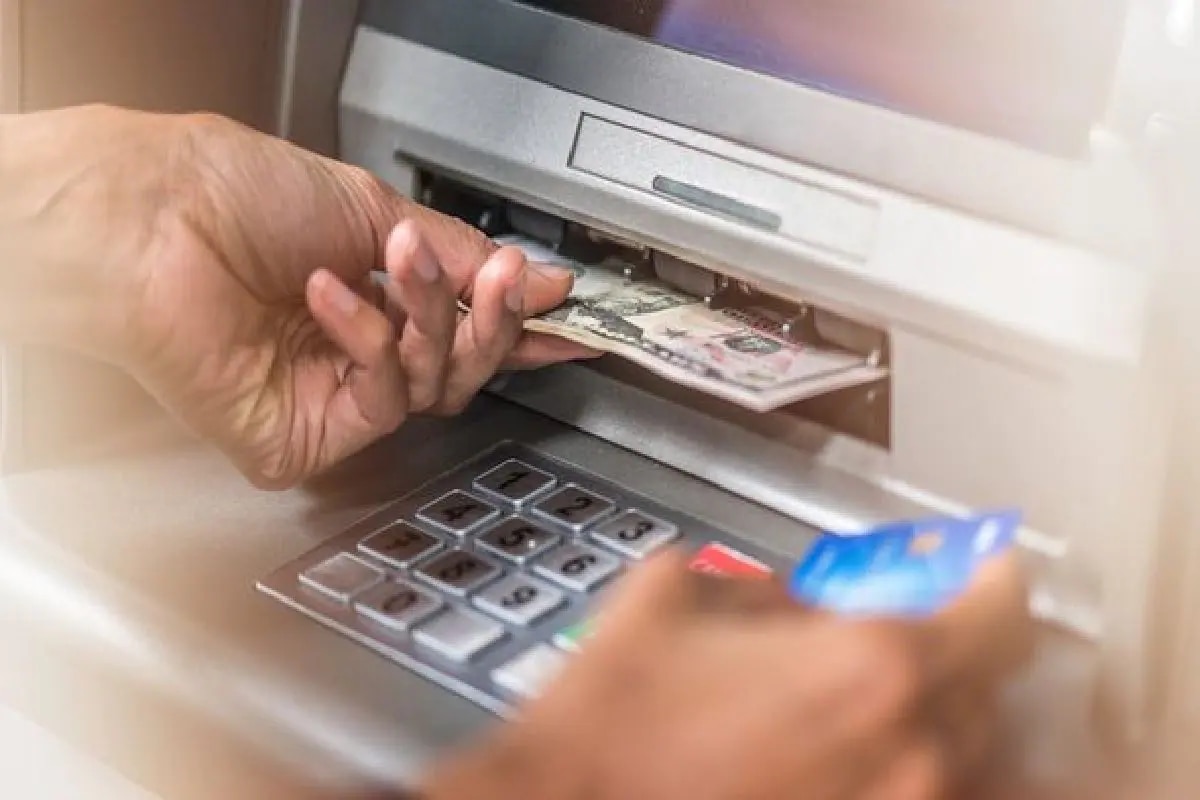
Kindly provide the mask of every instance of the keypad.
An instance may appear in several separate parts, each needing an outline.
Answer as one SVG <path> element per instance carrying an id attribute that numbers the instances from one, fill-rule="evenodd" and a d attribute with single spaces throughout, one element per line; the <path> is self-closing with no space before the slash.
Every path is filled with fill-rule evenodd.
<path id="1" fill-rule="evenodd" d="M 622 566 L 618 558 L 604 551 L 582 544 L 574 543 L 559 548 L 546 555 L 535 564 L 535 570 L 541 575 L 563 587 L 576 592 L 588 592 L 614 575 Z"/>
<path id="2" fill-rule="evenodd" d="M 460 536 L 467 534 L 499 516 L 499 511 L 492 505 L 463 491 L 452 491 L 420 509 L 417 516 L 420 520 L 438 528 Z"/>
<path id="3" fill-rule="evenodd" d="M 597 542 L 606 546 L 629 558 L 641 559 L 675 540 L 679 535 L 678 526 L 637 510 L 631 510 L 601 524 L 591 535 Z"/>
<path id="4" fill-rule="evenodd" d="M 522 574 L 510 576 L 482 590 L 473 601 L 478 608 L 503 621 L 516 626 L 529 626 L 563 605 L 565 597 L 561 591 L 543 582 Z"/>
<path id="5" fill-rule="evenodd" d="M 359 544 L 359 550 L 365 554 L 379 559 L 394 567 L 406 568 L 423 558 L 441 549 L 442 544 L 439 540 L 407 523 L 397 523 L 370 536 Z"/>
<path id="6" fill-rule="evenodd" d="M 442 606 L 441 600 L 429 591 L 406 582 L 397 581 L 378 584 L 358 597 L 354 605 L 358 613 L 376 623 L 392 630 L 406 632 L 438 611 Z"/>
<path id="7" fill-rule="evenodd" d="M 509 711 L 514 703 L 535 697 L 589 641 L 604 610 L 604 595 L 627 566 L 675 544 L 693 555 L 692 569 L 737 577 L 764 576 L 785 565 L 735 537 L 586 471 L 586 465 L 570 466 L 521 445 L 507 444 L 441 476 L 271 575 L 259 585 L 264 591 L 431 679 L 494 711 Z"/>
<path id="8" fill-rule="evenodd" d="M 567 485 L 556 491 L 534 506 L 534 511 L 543 518 L 576 532 L 582 531 L 614 510 L 616 505 L 609 499 L 576 485 Z"/>
<path id="9" fill-rule="evenodd" d="M 339 554 L 303 572 L 299 578 L 302 584 L 323 594 L 329 598 L 341 603 L 348 603 L 353 596 L 366 590 L 383 580 L 384 574 L 382 570 L 346 553 Z"/>
<path id="10" fill-rule="evenodd" d="M 525 652 L 492 673 L 493 680 L 500 689 L 522 700 L 531 700 L 540 695 L 546 686 L 560 674 L 568 662 L 568 657 L 564 653 L 542 643 Z"/>
<path id="11" fill-rule="evenodd" d="M 475 480 L 474 487 L 480 493 L 498 500 L 520 506 L 554 486 L 557 482 L 554 476 L 513 458 L 492 469 Z"/>
<path id="12" fill-rule="evenodd" d="M 552 547 L 560 541 L 560 535 L 519 517 L 514 517 L 479 535 L 478 540 L 479 547 L 507 561 L 519 564 L 524 564 Z"/>
<path id="13" fill-rule="evenodd" d="M 481 615 L 461 609 L 449 609 L 418 628 L 414 633 L 414 640 L 420 645 L 451 661 L 465 663 L 500 641 L 506 634 L 503 626 Z"/>
<path id="14" fill-rule="evenodd" d="M 455 549 L 440 555 L 419 568 L 417 574 L 443 592 L 458 597 L 464 597 L 472 591 L 482 586 L 500 574 L 500 569 L 495 565 L 472 553 L 463 550 Z"/>

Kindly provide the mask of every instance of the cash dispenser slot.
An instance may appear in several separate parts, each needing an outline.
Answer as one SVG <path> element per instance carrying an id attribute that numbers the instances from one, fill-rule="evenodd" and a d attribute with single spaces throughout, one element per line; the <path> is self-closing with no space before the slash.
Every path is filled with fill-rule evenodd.
<path id="1" fill-rule="evenodd" d="M 467 222 L 491 237 L 518 233 L 540 241 L 566 257 L 593 264 L 615 256 L 629 265 L 630 279 L 653 277 L 715 307 L 753 311 L 757 324 L 769 326 L 777 334 L 818 346 L 831 347 L 857 354 L 873 366 L 890 367 L 891 357 L 888 332 L 798 298 L 782 298 L 713 269 L 643 245 L 635 240 L 536 209 L 433 171 L 419 171 L 417 197 L 427 206 Z M 768 413 L 758 414 L 668 381 L 620 358 L 606 358 L 589 363 L 586 367 L 674 402 L 775 438 L 812 446 L 815 426 L 826 435 L 842 435 L 885 449 L 891 445 L 891 418 L 890 377 L 816 396 Z"/>

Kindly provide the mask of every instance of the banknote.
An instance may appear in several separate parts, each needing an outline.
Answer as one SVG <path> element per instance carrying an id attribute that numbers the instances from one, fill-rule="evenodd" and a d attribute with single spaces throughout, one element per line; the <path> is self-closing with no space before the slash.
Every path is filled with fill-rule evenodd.
<path id="1" fill-rule="evenodd" d="M 627 359 L 672 381 L 757 411 L 767 411 L 835 390 L 882 378 L 886 371 L 868 365 L 860 355 L 795 341 L 781 332 L 779 324 L 768 312 L 742 308 L 716 308 L 654 280 L 627 278 L 627 264 L 613 258 L 597 264 L 585 264 L 566 258 L 537 242 L 518 235 L 498 238 L 498 243 L 522 248 L 530 260 L 572 269 L 576 279 L 571 295 L 561 307 L 527 321 L 526 329 L 556 335 Z"/>

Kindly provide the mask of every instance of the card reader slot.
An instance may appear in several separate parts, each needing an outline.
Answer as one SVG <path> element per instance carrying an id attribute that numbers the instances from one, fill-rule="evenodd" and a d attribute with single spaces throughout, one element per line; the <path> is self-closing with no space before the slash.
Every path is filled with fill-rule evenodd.
<path id="1" fill-rule="evenodd" d="M 777 213 L 739 201 L 735 199 L 692 184 L 659 175 L 652 180 L 652 187 L 655 192 L 698 209 L 708 211 L 771 232 L 778 232 L 783 224 L 782 217 Z"/>

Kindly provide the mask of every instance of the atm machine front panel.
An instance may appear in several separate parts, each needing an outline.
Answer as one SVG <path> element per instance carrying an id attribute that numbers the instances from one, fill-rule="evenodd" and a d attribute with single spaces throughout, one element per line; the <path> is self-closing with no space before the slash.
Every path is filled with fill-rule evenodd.
<path id="1" fill-rule="evenodd" d="M 738 292 L 791 305 L 824 338 L 878 359 L 890 373 L 881 383 L 762 415 L 748 414 L 609 360 L 497 380 L 494 392 L 792 517 L 801 525 L 849 531 L 904 514 L 1017 504 L 1028 512 L 1024 543 L 1056 573 L 1059 586 L 1038 595 L 1041 612 L 1083 633 L 1104 635 L 1105 663 L 1118 695 L 1137 708 L 1144 683 L 1145 617 L 1156 549 L 1129 532 L 1158 530 L 1164 437 L 1146 355 L 1156 241 L 1145 211 L 1144 179 L 1117 142 L 1126 132 L 1104 127 L 1126 78 L 1118 59 L 1130 9 L 1127 3 L 974 4 L 937 17 L 942 4 L 912 4 L 874 20 L 857 4 L 763 3 L 739 17 L 724 3 L 413 2 L 364 2 L 340 94 L 340 152 L 413 196 L 495 233 L 523 232 L 567 253 L 616 252 L 693 294 L 734 303 Z M 988 91 L 957 92 L 946 77 L 957 69 Z M 997 25 L 1009 33 L 1013 51 L 990 45 Z M 1065 41 L 1048 33 L 1069 22 L 1076 33 Z M 984 97 L 1016 98 L 1000 114 Z M 917 52 L 910 71 L 888 69 Z"/>

